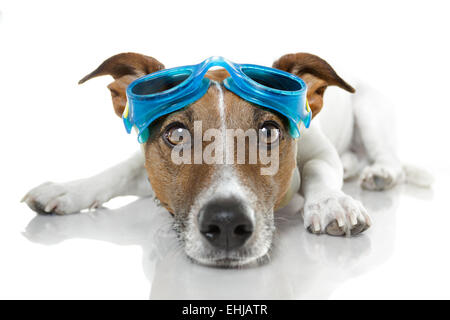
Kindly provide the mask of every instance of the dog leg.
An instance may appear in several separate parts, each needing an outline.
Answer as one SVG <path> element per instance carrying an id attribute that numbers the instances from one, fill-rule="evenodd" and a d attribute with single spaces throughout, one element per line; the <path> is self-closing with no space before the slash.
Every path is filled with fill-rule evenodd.
<path id="1" fill-rule="evenodd" d="M 367 86 L 361 86 L 353 98 L 353 110 L 361 139 L 370 162 L 370 164 L 362 170 L 360 177 L 361 186 L 366 189 L 373 190 L 383 190 L 391 188 L 400 182 L 404 181 L 404 173 L 403 168 L 395 152 L 395 131 L 393 118 L 393 109 L 382 96 L 381 94 L 372 89 Z"/>
<path id="2" fill-rule="evenodd" d="M 332 235 L 353 235 L 364 231 L 370 227 L 371 223 L 370 217 L 361 203 L 347 195 L 341 190 L 343 182 L 343 168 L 338 153 L 334 147 L 321 131 L 317 124 L 313 122 L 311 126 L 298 141 L 298 147 L 297 162 L 302 175 L 301 192 L 305 198 L 305 202 L 303 210 L 304 224 L 309 231 L 315 233 L 326 233 Z"/>
<path id="3" fill-rule="evenodd" d="M 347 151 L 340 156 L 343 167 L 343 177 L 344 181 L 348 180 L 356 176 L 361 170 L 361 161 L 355 153 L 351 151 Z"/>
<path id="4" fill-rule="evenodd" d="M 78 212 L 85 209 L 98 207 L 109 200 L 117 196 L 128 195 L 147 196 L 152 195 L 152 191 L 146 175 L 142 153 L 139 152 L 129 159 L 99 174 L 89 178 L 63 183 L 46 182 L 29 191 L 22 200 L 33 210 L 39 213 L 47 213 L 66 214 Z"/>

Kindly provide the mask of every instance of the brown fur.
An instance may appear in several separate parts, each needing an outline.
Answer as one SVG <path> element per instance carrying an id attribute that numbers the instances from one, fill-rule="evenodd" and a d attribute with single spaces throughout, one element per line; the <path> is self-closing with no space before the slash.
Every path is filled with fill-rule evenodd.
<path id="1" fill-rule="evenodd" d="M 294 74 L 302 78 L 308 86 L 307 98 L 314 118 L 319 113 L 323 106 L 323 95 L 328 85 L 335 85 L 351 93 L 355 93 L 355 89 L 342 79 L 326 61 L 315 55 L 307 53 L 297 53 L 295 54 L 286 54 L 273 63 L 272 67 Z"/>
<path id="2" fill-rule="evenodd" d="M 115 55 L 106 60 L 96 69 L 81 79 L 78 84 L 81 84 L 95 77 L 106 75 L 110 75 L 116 80 L 107 86 L 110 89 L 114 108 L 116 114 L 121 117 L 126 104 L 126 89 L 129 84 L 136 79 L 145 75 L 164 69 L 164 65 L 157 60 L 155 58 L 143 55 L 129 52 Z"/>
<path id="3" fill-rule="evenodd" d="M 214 81 L 221 82 L 225 79 L 230 76 L 228 72 L 224 69 L 217 69 L 215 70 L 209 70 L 206 74 L 205 76 L 210 79 Z"/>
<path id="4" fill-rule="evenodd" d="M 152 133 L 145 147 L 146 165 L 147 172 L 153 189 L 157 197 L 169 211 L 173 213 L 186 214 L 200 191 L 209 184 L 214 170 L 214 165 L 204 164 L 183 164 L 179 165 L 172 163 L 171 156 L 172 149 L 163 141 L 162 136 L 165 128 L 170 124 L 176 121 L 184 124 L 191 133 L 193 133 L 195 120 L 202 120 L 203 132 L 209 128 L 220 128 L 220 115 L 218 109 L 213 107 L 217 104 L 214 89 L 210 88 L 204 96 L 188 108 L 181 110 L 170 115 L 159 121 L 152 126 Z M 192 149 L 192 160 L 194 155 Z M 205 148 L 206 142 L 203 143 Z"/>

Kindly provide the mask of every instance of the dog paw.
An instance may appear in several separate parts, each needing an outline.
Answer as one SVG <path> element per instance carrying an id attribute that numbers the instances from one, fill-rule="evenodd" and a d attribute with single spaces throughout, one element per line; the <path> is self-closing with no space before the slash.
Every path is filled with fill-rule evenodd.
<path id="1" fill-rule="evenodd" d="M 360 202 L 341 192 L 336 192 L 319 196 L 312 200 L 307 200 L 303 209 L 304 223 L 307 230 L 313 233 L 318 234 L 324 233 L 335 236 L 352 235 L 358 234 L 368 229 L 371 225 L 371 220 L 366 210 Z"/>
<path id="2" fill-rule="evenodd" d="M 401 174 L 401 169 L 398 170 L 392 167 L 387 166 L 378 164 L 374 164 L 365 168 L 362 172 L 360 178 L 360 184 L 362 188 L 369 190 L 375 190 L 379 191 L 389 189 L 393 187 L 397 182 Z"/>
<path id="3" fill-rule="evenodd" d="M 98 207 L 102 202 L 94 197 L 92 195 L 87 188 L 78 182 L 66 183 L 60 183 L 46 182 L 36 187 L 28 192 L 21 201 L 26 203 L 30 208 L 38 213 L 43 214 L 55 213 L 63 215 L 78 212 L 84 209 Z"/>

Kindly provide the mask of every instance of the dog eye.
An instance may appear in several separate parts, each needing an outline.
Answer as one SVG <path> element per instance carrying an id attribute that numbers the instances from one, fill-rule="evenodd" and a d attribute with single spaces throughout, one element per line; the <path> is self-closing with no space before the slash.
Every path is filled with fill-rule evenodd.
<path id="1" fill-rule="evenodd" d="M 172 147 L 179 144 L 184 143 L 188 143 L 190 139 L 190 134 L 188 130 L 182 123 L 176 122 L 167 126 L 165 130 L 164 131 L 163 138 L 166 143 L 170 146 Z"/>
<path id="2" fill-rule="evenodd" d="M 261 142 L 267 145 L 270 145 L 275 143 L 280 139 L 281 133 L 280 129 L 277 123 L 276 123 L 272 121 L 267 121 L 262 124 L 262 125 L 260 129 L 260 134 L 259 134 Z"/>

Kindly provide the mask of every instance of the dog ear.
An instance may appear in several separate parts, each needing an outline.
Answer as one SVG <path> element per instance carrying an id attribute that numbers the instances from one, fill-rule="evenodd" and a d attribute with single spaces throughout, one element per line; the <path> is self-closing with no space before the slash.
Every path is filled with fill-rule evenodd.
<path id="1" fill-rule="evenodd" d="M 314 118 L 319 113 L 323 105 L 323 96 L 326 88 L 331 85 L 335 85 L 351 93 L 355 93 L 355 89 L 342 79 L 326 61 L 315 55 L 307 53 L 298 53 L 294 54 L 286 54 L 274 62 L 272 67 L 278 69 L 291 73 L 298 76 L 304 80 L 308 87 L 307 98 Z"/>
<path id="2" fill-rule="evenodd" d="M 114 108 L 116 114 L 121 117 L 126 104 L 126 89 L 129 84 L 136 79 L 145 75 L 164 69 L 164 65 L 152 57 L 130 52 L 131 53 L 121 53 L 113 56 L 106 60 L 96 69 L 87 75 L 79 81 L 79 85 L 92 78 L 105 75 L 110 75 L 116 80 L 107 86 L 110 89 Z"/>

